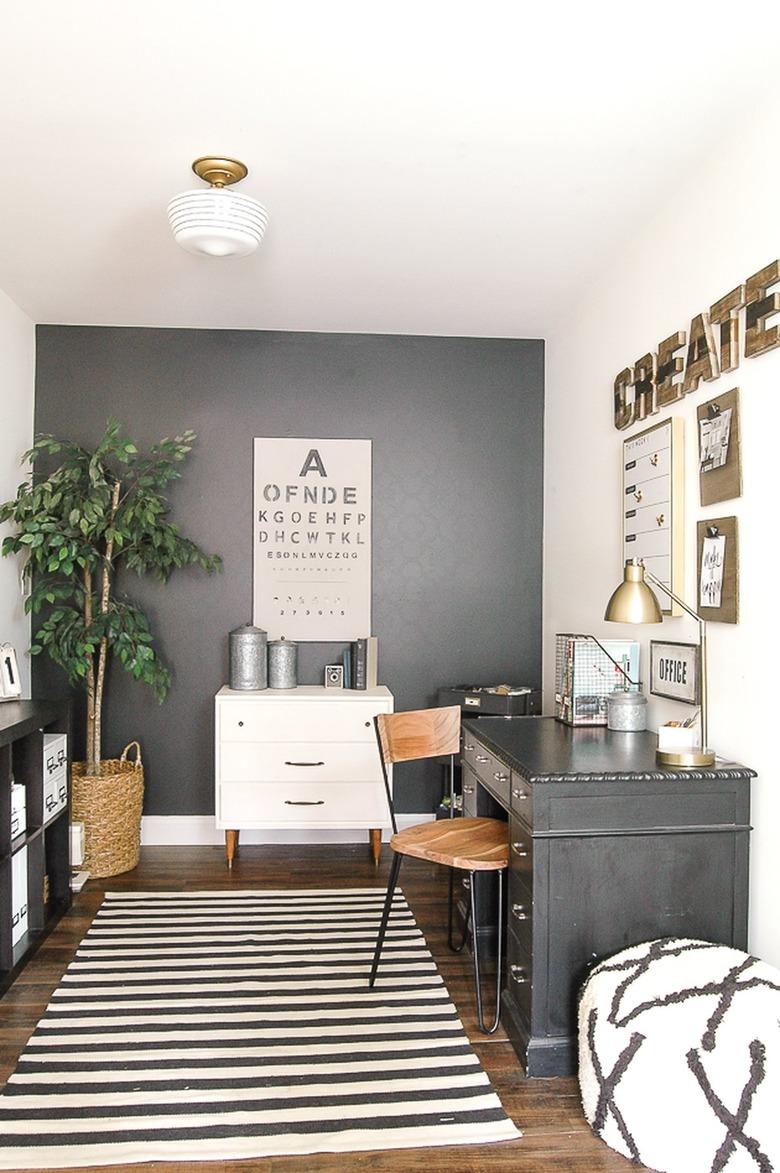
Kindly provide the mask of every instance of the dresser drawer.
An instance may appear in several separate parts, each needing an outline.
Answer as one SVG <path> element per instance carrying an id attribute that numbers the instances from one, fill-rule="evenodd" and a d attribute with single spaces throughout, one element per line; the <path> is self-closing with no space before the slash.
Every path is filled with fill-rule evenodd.
<path id="1" fill-rule="evenodd" d="M 218 820 L 223 826 L 251 828 L 255 825 L 265 827 L 294 825 L 310 827 L 321 825 L 376 827 L 388 826 L 390 820 L 383 785 L 363 782 L 279 782 L 272 783 L 226 782 L 220 787 Z"/>
<path id="2" fill-rule="evenodd" d="M 388 711 L 387 705 L 379 701 L 375 703 L 325 702 L 312 700 L 291 702 L 275 701 L 234 701 L 218 704 L 218 721 L 217 738 L 223 742 L 322 742 L 331 741 L 376 743 L 373 717 L 379 713 Z"/>
<path id="3" fill-rule="evenodd" d="M 377 743 L 349 743 L 305 741 L 296 743 L 226 741 L 220 746 L 219 755 L 220 778 L 222 782 L 311 781 L 329 780 L 335 782 L 381 780 L 381 766 Z"/>

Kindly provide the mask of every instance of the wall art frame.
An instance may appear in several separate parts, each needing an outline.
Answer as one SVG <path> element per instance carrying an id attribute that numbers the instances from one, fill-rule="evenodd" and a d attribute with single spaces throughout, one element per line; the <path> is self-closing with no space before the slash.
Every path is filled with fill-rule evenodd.
<path id="1" fill-rule="evenodd" d="M 700 504 L 705 506 L 740 497 L 742 493 L 741 432 L 739 389 L 735 388 L 704 403 L 697 408 Z"/>
<path id="2" fill-rule="evenodd" d="M 702 520 L 697 523 L 697 612 L 703 620 L 710 622 L 739 623 L 739 558 L 738 519 L 734 516 Z M 715 605 L 702 605 L 703 579 L 703 558 L 705 542 L 709 539 L 713 541 L 722 540 L 722 564 L 719 575 L 720 584 L 719 595 Z"/>
<path id="3" fill-rule="evenodd" d="M 622 443 L 622 539 L 623 561 L 633 558 L 642 559 L 647 569 L 679 596 L 684 593 L 684 423 L 680 417 L 672 416 L 626 439 Z M 683 611 L 664 594 L 659 600 L 663 614 L 678 615 Z"/>
<path id="4" fill-rule="evenodd" d="M 650 640 L 650 679 L 649 688 L 651 695 L 673 700 L 692 705 L 699 705 L 701 701 L 701 675 L 700 648 L 698 644 L 661 640 Z"/>

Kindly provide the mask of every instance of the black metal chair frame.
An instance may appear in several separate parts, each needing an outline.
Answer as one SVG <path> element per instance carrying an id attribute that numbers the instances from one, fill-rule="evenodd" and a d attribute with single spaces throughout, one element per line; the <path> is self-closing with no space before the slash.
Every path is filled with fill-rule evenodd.
<path id="1" fill-rule="evenodd" d="M 500 870 L 498 878 L 498 911 L 495 1013 L 491 1026 L 486 1026 L 483 1008 L 479 939 L 478 907 L 476 878 L 478 871 L 469 871 L 469 897 L 460 944 L 454 945 L 453 938 L 454 881 L 456 869 L 449 867 L 448 919 L 448 948 L 455 953 L 462 952 L 467 942 L 470 925 L 478 1024 L 484 1034 L 493 1034 L 499 1026 L 503 943 L 503 893 L 505 878 L 505 869 Z M 394 851 L 379 931 L 369 978 L 369 989 L 374 986 L 401 866 L 403 855 Z M 392 828 L 395 834 L 398 830 L 393 801 L 376 716 L 374 724 Z M 449 819 L 455 818 L 455 756 L 449 754 Z"/>

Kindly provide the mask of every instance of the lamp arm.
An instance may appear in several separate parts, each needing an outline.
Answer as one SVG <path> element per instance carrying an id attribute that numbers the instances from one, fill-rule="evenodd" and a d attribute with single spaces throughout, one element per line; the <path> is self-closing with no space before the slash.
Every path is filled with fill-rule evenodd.
<path id="1" fill-rule="evenodd" d="M 700 669 L 700 683 L 701 741 L 702 749 L 706 749 L 708 740 L 707 646 L 706 621 L 645 567 L 645 578 L 663 591 L 691 617 L 697 621 L 699 628 L 700 656 L 701 660 Z"/>

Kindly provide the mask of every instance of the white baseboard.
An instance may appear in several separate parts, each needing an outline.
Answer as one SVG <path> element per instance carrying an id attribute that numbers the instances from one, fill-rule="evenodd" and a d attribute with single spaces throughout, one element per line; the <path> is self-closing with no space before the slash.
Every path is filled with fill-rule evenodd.
<path id="1" fill-rule="evenodd" d="M 141 824 L 141 842 L 143 846 L 203 846 L 224 844 L 224 831 L 216 829 L 214 815 L 195 815 L 191 816 L 143 816 Z M 256 830 L 241 830 L 240 839 L 242 844 L 362 843 L 368 841 L 368 828 L 364 829 L 304 830 L 282 829 Z M 433 820 L 435 816 L 429 812 L 419 814 L 396 814 L 399 829 Z M 382 831 L 383 841 L 388 841 L 391 833 L 388 828 Z"/>

